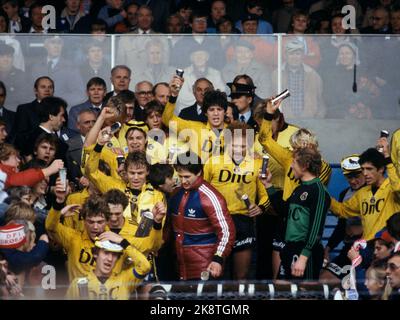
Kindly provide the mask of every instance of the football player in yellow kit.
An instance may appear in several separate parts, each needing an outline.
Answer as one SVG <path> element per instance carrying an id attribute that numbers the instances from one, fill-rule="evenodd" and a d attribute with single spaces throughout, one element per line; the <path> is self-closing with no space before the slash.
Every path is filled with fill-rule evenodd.
<path id="1" fill-rule="evenodd" d="M 128 300 L 131 294 L 142 281 L 150 269 L 150 264 L 141 252 L 132 246 L 126 240 L 121 237 L 116 244 L 108 240 L 97 240 L 92 250 L 93 255 L 96 261 L 96 267 L 84 277 L 76 278 L 72 281 L 67 293 L 67 299 L 114 300 Z M 134 266 L 119 273 L 113 272 L 113 268 L 121 257 L 124 250 L 133 262 Z"/>
<path id="2" fill-rule="evenodd" d="M 255 159 L 251 151 L 254 141 L 254 132 L 247 124 L 239 122 L 235 122 L 229 125 L 228 129 L 230 133 L 225 135 L 226 149 L 224 155 L 217 157 L 213 157 L 209 158 L 204 167 L 204 179 L 215 187 L 226 199 L 229 211 L 232 216 L 236 230 L 236 239 L 233 250 L 233 278 L 242 280 L 247 278 L 252 256 L 252 250 L 255 245 L 255 217 L 267 210 L 270 204 L 266 190 L 259 180 L 258 176 L 262 166 L 262 159 Z M 246 194 L 250 203 L 249 208 L 242 198 Z"/>

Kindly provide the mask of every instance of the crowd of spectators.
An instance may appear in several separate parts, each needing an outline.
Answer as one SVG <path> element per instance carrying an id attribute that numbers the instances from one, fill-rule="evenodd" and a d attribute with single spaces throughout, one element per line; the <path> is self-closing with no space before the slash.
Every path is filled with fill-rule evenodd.
<path id="1" fill-rule="evenodd" d="M 0 298 L 19 298 L 36 294 L 40 287 L 43 267 L 55 267 L 58 290 L 69 299 L 147 299 L 157 283 L 167 281 L 245 280 L 320 281 L 338 289 L 338 297 L 351 300 L 358 289 L 361 299 L 400 299 L 400 130 L 383 135 L 360 154 L 341 154 L 341 169 L 349 185 L 337 200 L 326 191 L 333 170 L 320 151 L 317 137 L 310 128 L 297 128 L 296 120 L 318 118 L 371 120 L 395 118 L 398 107 L 391 100 L 396 92 L 396 76 L 369 55 L 360 54 L 371 43 L 351 34 L 359 31 L 343 29 L 341 8 L 347 4 L 357 5 L 357 29 L 366 34 L 399 33 L 397 14 L 400 10 L 394 1 L 290 1 L 265 3 L 261 1 L 78 1 L 52 2 L 58 11 L 56 30 L 42 29 L 42 2 L 2 0 L 0 17 Z M 205 33 L 266 35 L 283 32 L 293 35 L 282 40 L 281 84 L 291 92 L 290 99 L 273 101 L 278 78 L 276 44 L 261 37 L 202 37 Z M 338 225 L 324 248 L 322 239 L 328 210 L 339 217 Z M 133 35 L 118 39 L 114 63 L 110 63 L 113 49 L 108 44 L 106 33 Z M 82 43 L 52 32 L 70 34 L 90 33 L 89 41 Z M 25 41 L 14 33 L 45 33 Z M 318 42 L 305 34 L 335 34 Z M 387 64 L 395 61 L 390 52 L 380 54 Z M 341 242 L 345 244 L 334 258 L 332 252 Z M 187 37 L 162 36 L 162 34 L 193 34 Z M 355 149 L 357 141 L 348 140 L 350 147 Z M 395 42 L 389 42 L 386 48 L 395 48 Z"/>

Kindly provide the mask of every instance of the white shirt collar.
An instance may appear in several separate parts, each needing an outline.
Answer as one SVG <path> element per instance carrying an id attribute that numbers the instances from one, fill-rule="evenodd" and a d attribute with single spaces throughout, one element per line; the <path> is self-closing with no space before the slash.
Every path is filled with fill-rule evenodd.
<path id="1" fill-rule="evenodd" d="M 198 104 L 196 104 L 197 108 L 197 112 L 199 116 L 202 112 L 202 107 Z"/>
<path id="2" fill-rule="evenodd" d="M 248 112 L 247 110 L 247 112 L 243 114 L 239 114 L 239 119 L 240 121 L 240 117 L 243 116 L 245 117 L 245 122 L 247 123 L 249 120 L 251 116 L 251 110 L 250 108 Z"/>
<path id="3" fill-rule="evenodd" d="M 47 133 L 52 134 L 53 134 L 55 133 L 51 131 L 44 127 L 40 125 L 38 126 Z"/>

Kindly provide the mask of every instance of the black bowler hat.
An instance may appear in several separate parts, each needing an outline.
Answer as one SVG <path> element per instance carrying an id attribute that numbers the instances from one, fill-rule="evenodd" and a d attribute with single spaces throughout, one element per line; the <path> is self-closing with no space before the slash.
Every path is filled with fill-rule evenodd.
<path id="1" fill-rule="evenodd" d="M 231 94 L 228 96 L 232 98 L 234 97 L 238 97 L 244 95 L 250 96 L 254 96 L 256 87 L 251 85 L 238 83 L 234 83 L 230 82 L 231 83 L 227 83 L 227 85 L 230 89 L 231 90 Z"/>

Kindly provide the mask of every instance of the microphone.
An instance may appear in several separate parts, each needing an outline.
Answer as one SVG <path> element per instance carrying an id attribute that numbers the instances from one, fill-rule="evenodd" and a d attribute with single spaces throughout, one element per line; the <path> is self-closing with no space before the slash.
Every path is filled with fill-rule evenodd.
<path id="1" fill-rule="evenodd" d="M 354 72 L 353 81 L 353 85 L 352 89 L 355 94 L 357 92 L 357 88 L 356 75 L 356 64 L 354 64 Z"/>

